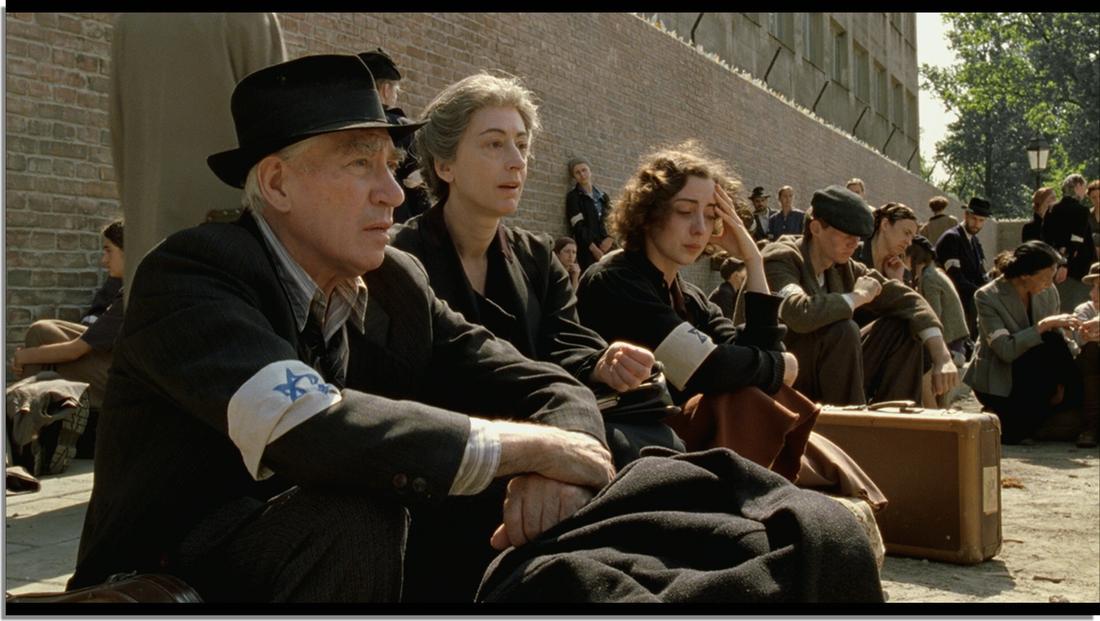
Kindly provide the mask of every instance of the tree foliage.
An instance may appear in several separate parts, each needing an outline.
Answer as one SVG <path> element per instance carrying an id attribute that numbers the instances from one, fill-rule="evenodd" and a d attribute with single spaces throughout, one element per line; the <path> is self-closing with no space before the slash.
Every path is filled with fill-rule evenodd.
<path id="1" fill-rule="evenodd" d="M 990 198 L 998 215 L 1024 216 L 1030 213 L 1030 194 L 1034 188 L 1035 173 L 1030 170 L 1026 148 L 1031 139 L 1041 134 L 1051 145 L 1049 168 L 1043 175 L 1044 185 L 1058 186 L 1066 174 L 1080 172 L 1090 179 L 1100 177 L 1100 13 L 944 13 L 948 44 L 958 57 L 958 63 L 946 68 L 921 65 L 922 87 L 932 89 L 950 110 L 956 111 L 957 120 L 949 125 L 946 137 L 936 144 L 936 156 L 950 176 L 945 188 L 964 198 L 976 194 Z"/>

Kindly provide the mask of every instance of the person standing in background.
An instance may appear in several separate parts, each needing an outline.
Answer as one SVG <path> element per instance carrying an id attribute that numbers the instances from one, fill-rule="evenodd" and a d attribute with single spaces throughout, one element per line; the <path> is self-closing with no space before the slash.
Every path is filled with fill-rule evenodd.
<path id="1" fill-rule="evenodd" d="M 427 210 L 431 205 L 427 190 L 420 172 L 418 159 L 415 154 L 414 132 L 400 139 L 395 145 L 406 153 L 395 174 L 395 178 L 402 185 L 406 200 L 394 211 L 394 223 L 401 223 Z M 373 51 L 358 54 L 373 75 L 387 118 L 391 123 L 402 124 L 409 124 L 413 122 L 397 104 L 399 95 L 401 91 L 400 82 L 403 78 L 393 59 L 379 47 Z"/>
<path id="2" fill-rule="evenodd" d="M 918 234 L 924 236 L 934 245 L 945 231 L 958 225 L 958 220 L 953 216 L 943 213 L 949 205 L 949 198 L 942 196 L 936 196 L 928 200 L 928 205 L 933 214 L 929 220 L 919 228 Z"/>
<path id="3" fill-rule="evenodd" d="M 1033 220 L 1024 225 L 1021 232 L 1021 242 L 1025 242 L 1031 240 L 1042 240 L 1042 229 L 1044 218 L 1056 201 L 1056 197 L 1053 189 L 1048 187 L 1042 187 L 1034 192 L 1032 199 L 1033 205 Z"/>
<path id="4" fill-rule="evenodd" d="M 614 248 L 614 241 L 608 234 L 605 223 L 606 215 L 610 208 L 610 200 L 607 194 L 593 185 L 591 166 L 587 159 L 580 156 L 569 161 L 568 166 L 570 174 L 576 183 L 574 187 L 566 196 L 566 216 L 577 246 L 577 261 L 582 271 Z"/>
<path id="5" fill-rule="evenodd" d="M 279 21 L 274 13 L 121 13 L 115 24 L 112 42 L 109 113 L 113 163 L 126 226 L 127 246 L 124 282 L 130 283 L 143 256 L 166 235 L 206 221 L 235 219 L 240 207 L 240 193 L 220 182 L 206 167 L 206 155 L 232 147 L 236 139 L 232 120 L 225 112 L 236 83 L 252 72 L 287 60 Z"/>

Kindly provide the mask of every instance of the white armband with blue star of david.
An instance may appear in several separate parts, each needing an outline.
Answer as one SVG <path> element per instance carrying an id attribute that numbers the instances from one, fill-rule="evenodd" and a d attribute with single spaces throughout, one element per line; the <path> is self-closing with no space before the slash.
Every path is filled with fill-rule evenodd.
<path id="1" fill-rule="evenodd" d="M 275 473 L 260 463 L 265 447 L 296 426 L 342 400 L 342 395 L 336 387 L 325 382 L 318 372 L 300 360 L 285 360 L 268 364 L 243 384 L 230 399 L 227 412 L 228 436 L 240 451 L 246 468 L 254 479 L 263 480 Z"/>
<path id="2" fill-rule="evenodd" d="M 654 357 L 662 363 L 667 380 L 680 390 L 684 390 L 687 382 L 707 357 L 717 346 L 710 337 L 687 322 L 683 322 L 670 332 L 654 351 Z"/>

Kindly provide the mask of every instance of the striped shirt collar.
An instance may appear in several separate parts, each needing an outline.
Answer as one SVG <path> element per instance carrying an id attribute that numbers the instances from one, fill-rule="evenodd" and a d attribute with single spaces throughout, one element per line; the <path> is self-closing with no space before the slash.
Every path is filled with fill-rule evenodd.
<path id="1" fill-rule="evenodd" d="M 363 332 L 369 291 L 361 276 L 339 282 L 336 286 L 331 297 L 327 300 L 322 290 L 289 253 L 260 213 L 251 211 L 265 242 L 276 257 L 276 268 L 278 276 L 285 286 L 299 332 L 304 329 L 310 312 L 314 313 L 320 321 L 326 342 L 349 320 L 359 332 Z"/>

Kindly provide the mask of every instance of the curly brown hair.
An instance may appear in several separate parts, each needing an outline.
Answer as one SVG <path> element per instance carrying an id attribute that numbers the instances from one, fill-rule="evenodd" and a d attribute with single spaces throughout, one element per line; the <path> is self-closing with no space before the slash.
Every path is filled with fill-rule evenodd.
<path id="1" fill-rule="evenodd" d="M 670 201 L 686 184 L 689 177 L 695 176 L 710 179 L 720 184 L 733 200 L 738 214 L 748 227 L 752 217 L 751 205 L 741 195 L 742 183 L 724 162 L 710 154 L 694 139 L 673 146 L 661 148 L 642 157 L 638 168 L 627 182 L 611 209 L 609 221 L 612 232 L 626 250 L 644 250 L 647 231 L 664 223 L 671 211 Z"/>

